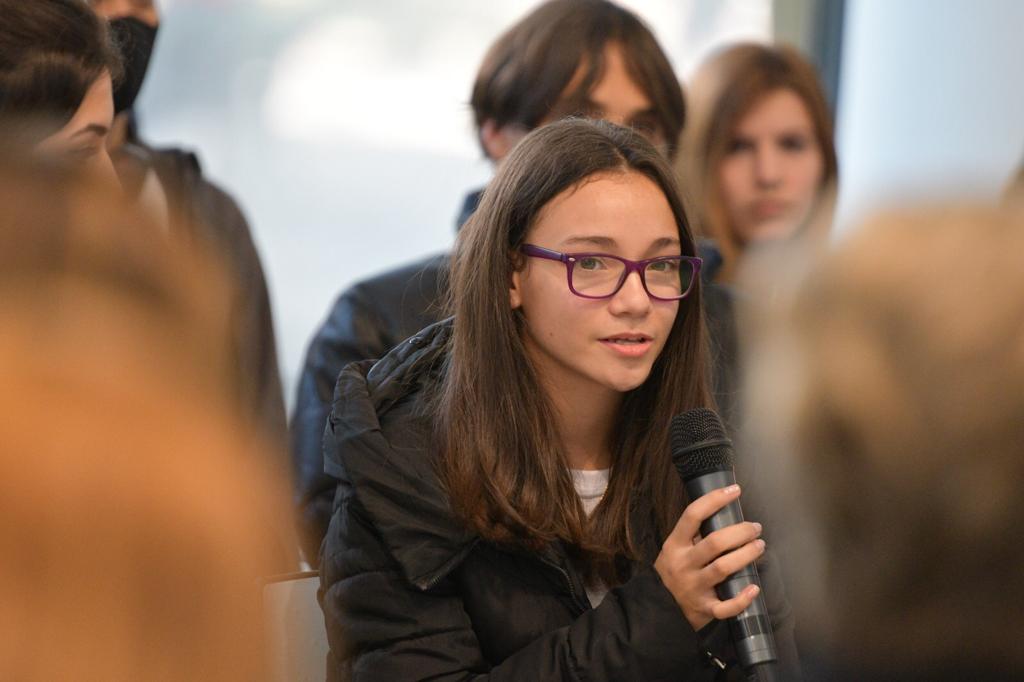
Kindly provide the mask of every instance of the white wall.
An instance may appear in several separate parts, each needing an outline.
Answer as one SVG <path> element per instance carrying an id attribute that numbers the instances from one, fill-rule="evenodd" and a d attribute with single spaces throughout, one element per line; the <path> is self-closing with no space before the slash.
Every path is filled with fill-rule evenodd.
<path id="1" fill-rule="evenodd" d="M 837 118 L 841 181 L 838 221 L 840 230 L 848 229 L 877 206 L 959 198 L 989 200 L 997 197 L 1024 155 L 1024 2 L 1015 0 L 847 0 L 839 108 Z"/>

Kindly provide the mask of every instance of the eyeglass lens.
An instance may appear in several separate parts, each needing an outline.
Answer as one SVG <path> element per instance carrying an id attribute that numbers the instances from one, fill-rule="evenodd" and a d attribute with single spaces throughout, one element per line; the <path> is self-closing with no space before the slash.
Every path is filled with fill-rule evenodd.
<path id="1" fill-rule="evenodd" d="M 588 256 L 578 259 L 572 270 L 572 287 L 580 294 L 597 297 L 613 295 L 620 284 L 626 267 L 623 262 L 613 258 L 597 256 Z M 693 266 L 688 260 L 668 258 L 648 263 L 645 268 L 644 277 L 649 293 L 659 298 L 677 298 L 683 295 L 690 287 L 694 275 Z"/>

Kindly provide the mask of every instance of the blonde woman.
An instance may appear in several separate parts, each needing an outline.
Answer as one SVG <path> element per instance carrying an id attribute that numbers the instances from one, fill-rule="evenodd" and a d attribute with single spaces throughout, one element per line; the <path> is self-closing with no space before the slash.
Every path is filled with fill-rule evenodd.
<path id="1" fill-rule="evenodd" d="M 759 245 L 805 237 L 818 238 L 828 229 L 838 171 L 830 113 L 814 68 L 792 48 L 743 43 L 720 51 L 702 65 L 689 88 L 690 118 L 681 146 L 680 167 L 686 195 L 698 214 L 699 232 L 715 246 L 704 250 L 707 262 L 706 280 L 733 283 L 745 254 Z"/>

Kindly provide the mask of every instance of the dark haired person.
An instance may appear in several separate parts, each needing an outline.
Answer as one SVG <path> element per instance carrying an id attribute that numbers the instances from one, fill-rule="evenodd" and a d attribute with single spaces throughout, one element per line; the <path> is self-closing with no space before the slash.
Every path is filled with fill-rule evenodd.
<path id="1" fill-rule="evenodd" d="M 699 522 L 741 494 L 736 485 L 687 501 L 669 455 L 668 432 L 673 414 L 709 404 L 699 259 L 669 162 L 636 132 L 607 123 L 573 119 L 545 126 L 527 136 L 506 158 L 459 237 L 452 265 L 447 312 L 454 316 L 428 327 L 378 361 L 353 363 L 343 370 L 325 438 L 328 470 L 340 480 L 321 562 L 321 595 L 331 647 L 329 680 L 455 680 L 706 680 L 739 678 L 723 619 L 741 612 L 759 592 L 752 586 L 728 601 L 716 598 L 714 585 L 764 554 L 760 525 L 746 521 L 698 538 Z M 766 595 L 788 680 L 796 672 L 788 609 L 770 563 L 762 568 Z"/>
<path id="2" fill-rule="evenodd" d="M 649 29 L 634 13 L 605 0 L 554 0 L 544 3 L 514 25 L 491 46 L 479 70 L 470 95 L 480 143 L 485 155 L 496 164 L 532 129 L 570 115 L 598 118 L 635 128 L 671 159 L 686 116 L 682 91 L 669 62 Z M 423 327 L 439 319 L 442 276 L 448 257 L 444 253 L 353 285 L 338 297 L 310 344 L 299 383 L 291 428 L 291 444 L 297 487 L 296 498 L 306 558 L 315 563 L 329 517 L 336 480 L 324 472 L 323 437 L 338 374 L 351 361 L 382 357 L 388 350 Z M 716 394 L 727 404 L 732 385 L 732 359 L 736 353 L 730 300 L 726 292 L 718 288 L 708 291 L 708 307 L 716 356 Z M 480 192 L 469 194 L 456 223 L 461 226 L 476 207 Z"/>
<path id="3" fill-rule="evenodd" d="M 23 145 L 90 171 L 113 182 L 117 179 L 105 145 L 114 117 L 112 94 L 115 80 L 121 80 L 121 61 L 103 22 L 97 20 L 83 3 L 73 0 L 42 0 L 35 2 L 0 0 L 0 115 L 7 135 L 18 138 Z"/>
<path id="4" fill-rule="evenodd" d="M 94 11 L 109 22 L 116 41 L 124 56 L 124 75 L 114 92 L 115 116 L 109 142 L 114 165 L 127 193 L 167 216 L 170 225 L 193 225 L 201 231 L 197 236 L 222 256 L 234 274 L 238 289 L 238 298 L 233 313 L 239 368 L 244 382 L 240 395 L 253 418 L 269 438 L 283 449 L 286 444 L 286 416 L 280 379 L 270 303 L 263 270 L 245 217 L 234 199 L 205 176 L 195 152 L 174 148 L 152 148 L 139 137 L 133 106 L 145 80 L 159 27 L 160 14 L 153 0 L 89 0 Z"/>

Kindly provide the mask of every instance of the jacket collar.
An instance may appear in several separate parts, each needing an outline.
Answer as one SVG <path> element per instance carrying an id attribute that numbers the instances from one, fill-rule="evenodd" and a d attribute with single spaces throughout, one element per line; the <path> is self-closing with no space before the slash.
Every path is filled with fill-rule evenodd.
<path id="1" fill-rule="evenodd" d="M 339 479 L 344 502 L 350 514 L 366 514 L 408 580 L 426 590 L 455 568 L 468 553 L 477 537 L 453 516 L 448 499 L 435 470 L 431 420 L 418 396 L 435 385 L 441 372 L 452 324 L 451 319 L 436 323 L 399 345 L 371 367 L 369 362 L 350 365 L 340 374 L 336 397 L 324 439 L 325 472 Z"/>

